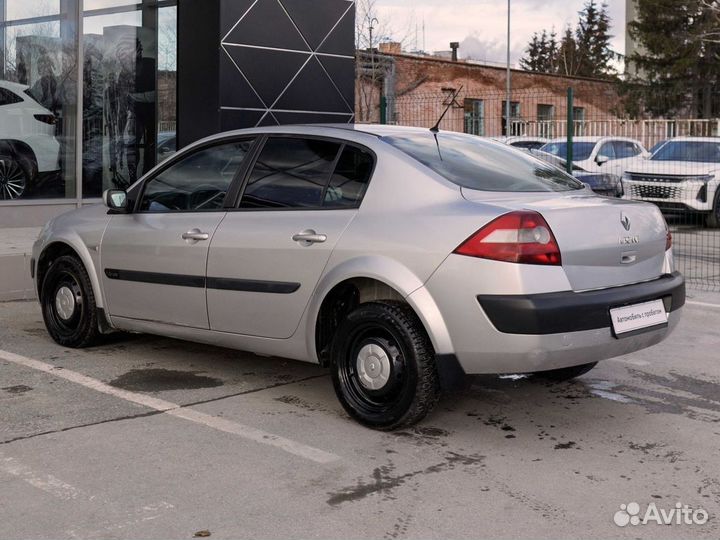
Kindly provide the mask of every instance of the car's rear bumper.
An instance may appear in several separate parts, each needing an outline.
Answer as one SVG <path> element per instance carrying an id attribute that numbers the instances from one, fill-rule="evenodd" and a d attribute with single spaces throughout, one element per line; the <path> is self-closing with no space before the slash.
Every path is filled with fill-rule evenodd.
<path id="1" fill-rule="evenodd" d="M 612 288 L 582 292 L 567 291 L 542 294 L 522 295 L 482 295 L 476 296 L 481 306 L 495 328 L 501 332 L 513 334 L 551 334 L 575 332 L 611 327 L 610 309 L 657 299 L 663 299 L 665 306 L 665 311 L 669 313 L 681 308 L 685 302 L 685 282 L 683 277 L 678 271 L 652 281 Z"/>
<path id="2" fill-rule="evenodd" d="M 573 292 L 562 268 L 520 265 L 473 260 L 454 256 L 440 267 L 422 288 L 410 295 L 411 301 L 417 301 L 417 310 L 426 311 L 423 304 L 430 298 L 437 308 L 436 315 L 423 319 L 433 337 L 440 319 L 448 337 L 442 341 L 438 354 L 455 356 L 466 374 L 523 373 L 567 367 L 606 359 L 634 352 L 659 343 L 669 335 L 678 323 L 684 301 L 684 280 L 679 274 L 670 274 L 649 282 L 577 293 Z M 614 335 L 608 309 L 656 299 L 665 299 L 669 323 L 617 339 Z"/>

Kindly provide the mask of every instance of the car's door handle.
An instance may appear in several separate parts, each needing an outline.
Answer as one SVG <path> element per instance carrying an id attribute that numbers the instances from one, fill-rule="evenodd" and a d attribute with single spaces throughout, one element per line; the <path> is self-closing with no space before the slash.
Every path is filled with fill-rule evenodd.
<path id="1" fill-rule="evenodd" d="M 210 236 L 208 233 L 205 233 L 196 228 L 194 228 L 182 234 L 182 239 L 187 240 L 195 241 L 208 240 Z"/>
<path id="2" fill-rule="evenodd" d="M 298 242 L 308 245 L 315 243 L 324 243 L 327 239 L 327 235 L 323 234 L 319 234 L 315 231 L 311 229 L 308 229 L 303 231 L 292 236 L 292 240 Z"/>

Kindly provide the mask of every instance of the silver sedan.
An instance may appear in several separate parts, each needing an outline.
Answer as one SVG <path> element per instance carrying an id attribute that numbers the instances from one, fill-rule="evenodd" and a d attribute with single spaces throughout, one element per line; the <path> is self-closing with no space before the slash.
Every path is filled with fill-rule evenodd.
<path id="1" fill-rule="evenodd" d="M 100 334 L 119 330 L 156 334 L 328 365 L 339 400 L 353 418 L 372 428 L 391 429 L 417 422 L 431 410 L 441 392 L 466 374 L 535 372 L 546 379 L 563 380 L 584 374 L 599 361 L 661 343 L 677 323 L 685 300 L 684 279 L 673 267 L 671 239 L 660 211 L 651 204 L 599 197 L 566 173 L 521 151 L 473 136 L 422 129 L 364 125 L 325 125 L 249 129 L 214 136 L 191 145 L 154 169 L 126 191 L 105 191 L 105 204 L 85 207 L 56 218 L 44 227 L 34 247 L 32 266 L 46 326 L 53 339 L 64 346 L 83 347 L 92 344 Z"/>

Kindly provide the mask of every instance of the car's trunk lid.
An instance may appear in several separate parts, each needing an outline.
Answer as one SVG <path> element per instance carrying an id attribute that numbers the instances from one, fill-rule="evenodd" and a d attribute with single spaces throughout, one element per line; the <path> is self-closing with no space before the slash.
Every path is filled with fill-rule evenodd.
<path id="1" fill-rule="evenodd" d="M 489 193 L 462 188 L 463 196 L 470 201 L 487 204 L 509 211 L 530 210 L 539 212 L 546 220 L 553 232 L 560 248 L 563 268 L 573 289 L 577 291 L 611 287 L 655 279 L 661 275 L 663 266 L 666 240 L 666 225 L 658 208 L 651 204 L 596 196 L 587 191 L 560 193 Z"/>

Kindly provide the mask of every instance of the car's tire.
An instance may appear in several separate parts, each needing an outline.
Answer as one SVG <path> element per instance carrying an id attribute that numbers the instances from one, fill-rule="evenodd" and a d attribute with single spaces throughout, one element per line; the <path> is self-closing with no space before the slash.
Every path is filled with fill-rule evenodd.
<path id="1" fill-rule="evenodd" d="M 720 228 L 720 185 L 716 190 L 715 200 L 712 211 L 706 215 L 705 223 L 708 228 Z"/>
<path id="2" fill-rule="evenodd" d="M 593 362 L 570 367 L 544 371 L 533 373 L 534 377 L 546 380 L 547 381 L 560 382 L 573 379 L 585 374 L 592 370 L 597 364 L 597 362 Z"/>
<path id="3" fill-rule="evenodd" d="M 55 342 L 66 347 L 81 348 L 92 345 L 97 339 L 99 335 L 97 308 L 91 283 L 87 271 L 82 263 L 76 256 L 65 255 L 54 260 L 45 275 L 41 287 L 40 299 L 43 317 L 47 330 Z"/>
<path id="4" fill-rule="evenodd" d="M 433 347 L 421 322 L 410 306 L 399 302 L 377 301 L 360 305 L 346 316 L 334 336 L 330 352 L 333 385 L 339 400 L 350 416 L 365 426 L 380 430 L 392 430 L 411 425 L 425 417 L 435 405 L 440 395 L 440 387 Z"/>
<path id="5" fill-rule="evenodd" d="M 11 155 L 0 155 L 0 200 L 11 200 L 18 199 L 26 195 L 30 189 L 32 174 L 31 168 L 22 160 L 12 156 Z"/>

